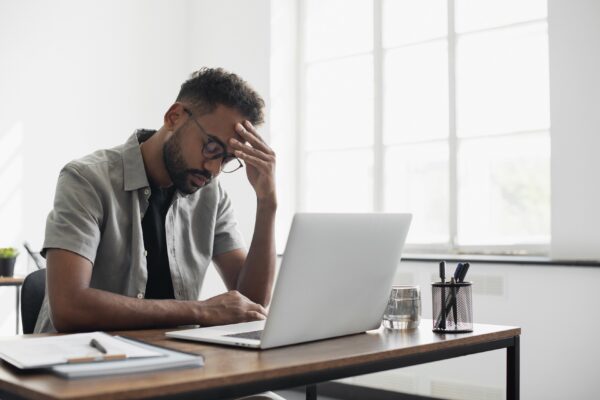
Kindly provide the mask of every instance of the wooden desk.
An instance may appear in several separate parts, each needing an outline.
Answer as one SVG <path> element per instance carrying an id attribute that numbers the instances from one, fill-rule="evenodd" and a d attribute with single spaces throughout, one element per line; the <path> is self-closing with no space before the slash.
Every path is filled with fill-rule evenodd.
<path id="1" fill-rule="evenodd" d="M 316 383 L 352 376 L 436 361 L 503 348 L 507 348 L 507 399 L 519 399 L 519 348 L 520 328 L 490 325 L 475 324 L 473 334 L 439 335 L 431 332 L 432 320 L 423 320 L 419 329 L 411 331 L 389 332 L 382 329 L 363 334 L 262 351 L 234 348 L 168 339 L 164 337 L 165 330 L 132 331 L 119 333 L 157 344 L 204 355 L 206 365 L 201 368 L 186 369 L 117 377 L 89 378 L 78 380 L 67 380 L 48 373 L 22 373 L 5 364 L 0 364 L 0 395 L 2 399 L 23 397 L 37 399 L 134 399 L 156 397 L 195 399 L 216 399 L 242 396 L 258 392 L 308 385 L 307 398 L 316 398 Z"/>
<path id="2" fill-rule="evenodd" d="M 16 334 L 19 335 L 19 326 L 20 304 L 20 287 L 24 281 L 24 277 L 0 277 L 0 286 L 15 286 L 16 292 Z"/>

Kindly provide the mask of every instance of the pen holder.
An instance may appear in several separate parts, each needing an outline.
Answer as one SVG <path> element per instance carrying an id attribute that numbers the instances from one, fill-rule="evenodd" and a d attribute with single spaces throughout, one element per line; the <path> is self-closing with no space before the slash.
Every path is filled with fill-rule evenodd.
<path id="1" fill-rule="evenodd" d="M 473 332 L 472 292 L 472 282 L 462 282 L 450 283 L 436 282 L 432 284 L 433 332 L 446 333 L 458 333 Z"/>

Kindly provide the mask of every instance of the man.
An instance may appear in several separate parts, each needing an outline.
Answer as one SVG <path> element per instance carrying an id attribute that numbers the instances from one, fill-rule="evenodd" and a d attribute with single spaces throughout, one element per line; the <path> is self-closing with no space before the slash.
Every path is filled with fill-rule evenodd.
<path id="1" fill-rule="evenodd" d="M 275 187 L 275 153 L 257 133 L 255 126 L 263 122 L 264 100 L 238 76 L 219 69 L 202 68 L 183 84 L 176 101 L 164 115 L 164 125 L 157 131 L 137 130 L 125 144 L 108 150 L 101 150 L 66 165 L 59 176 L 53 209 L 48 216 L 43 253 L 47 259 L 47 292 L 36 326 L 36 332 L 59 332 L 136 329 L 190 325 L 217 325 L 264 319 L 273 284 L 275 263 L 274 225 L 277 202 Z M 216 179 L 221 172 L 243 171 L 241 159 L 245 164 L 245 173 L 256 194 L 257 208 L 255 227 L 251 244 L 247 252 L 237 228 L 229 198 Z M 199 291 L 210 260 L 214 262 L 229 291 L 204 301 L 198 301 Z"/>

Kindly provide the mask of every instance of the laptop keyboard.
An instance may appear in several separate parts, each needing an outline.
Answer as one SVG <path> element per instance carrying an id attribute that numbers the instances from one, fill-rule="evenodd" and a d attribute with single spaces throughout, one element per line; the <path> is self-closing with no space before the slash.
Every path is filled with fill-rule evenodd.
<path id="1" fill-rule="evenodd" d="M 260 330 L 256 331 L 252 331 L 225 335 L 223 336 L 230 337 L 260 340 L 263 330 Z"/>

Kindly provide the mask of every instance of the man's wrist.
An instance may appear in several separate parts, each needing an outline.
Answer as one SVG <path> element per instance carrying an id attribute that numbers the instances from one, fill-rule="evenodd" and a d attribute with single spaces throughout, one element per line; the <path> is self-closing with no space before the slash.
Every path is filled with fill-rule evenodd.
<path id="1" fill-rule="evenodd" d="M 203 301 L 191 301 L 193 302 L 189 302 L 191 310 L 191 313 L 193 317 L 194 321 L 195 324 L 204 325 L 205 325 L 206 315 L 206 310 Z"/>
<path id="2" fill-rule="evenodd" d="M 277 199 L 275 195 L 270 195 L 272 196 L 261 197 L 257 197 L 257 208 L 260 209 L 267 211 L 275 211 L 277 208 Z"/>

